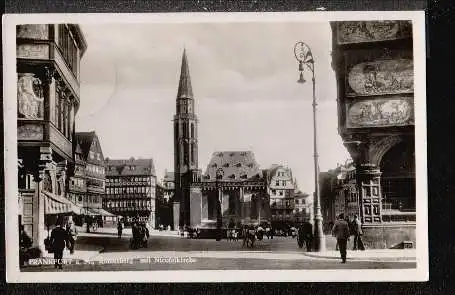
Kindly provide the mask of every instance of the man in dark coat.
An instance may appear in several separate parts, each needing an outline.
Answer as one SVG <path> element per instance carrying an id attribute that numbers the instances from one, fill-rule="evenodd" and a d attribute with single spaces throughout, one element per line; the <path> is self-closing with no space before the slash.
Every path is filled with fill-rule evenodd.
<path id="1" fill-rule="evenodd" d="M 354 239 L 354 243 L 353 250 L 365 250 L 365 249 L 361 236 L 363 235 L 362 226 L 362 225 L 356 214 L 352 223 L 352 224 Z"/>
<path id="2" fill-rule="evenodd" d="M 343 213 L 339 215 L 339 219 L 336 221 L 332 229 L 332 235 L 336 237 L 342 261 L 342 263 L 346 263 L 346 259 L 347 253 L 346 249 L 348 240 L 350 235 L 349 226 L 345 219 L 344 220 L 344 215 Z"/>
<path id="3" fill-rule="evenodd" d="M 63 264 L 62 260 L 63 256 L 63 252 L 68 242 L 68 232 L 63 227 L 63 220 L 62 218 L 58 218 L 56 223 L 56 227 L 52 230 L 50 240 L 50 244 L 54 254 L 55 265 L 55 269 L 56 268 L 62 269 Z"/>
<path id="4" fill-rule="evenodd" d="M 311 223 L 310 223 L 308 219 L 307 218 L 304 222 L 302 227 L 303 231 L 303 236 L 305 243 L 307 252 L 309 252 L 312 250 L 313 236 L 313 227 Z"/>
<path id="5" fill-rule="evenodd" d="M 117 226 L 118 233 L 118 237 L 121 238 L 122 236 L 123 225 L 122 225 L 121 221 L 118 221 Z"/>
<path id="6" fill-rule="evenodd" d="M 24 266 L 25 262 L 29 260 L 29 249 L 32 245 L 32 241 L 25 231 L 23 225 L 20 225 L 19 243 L 20 249 L 19 255 L 20 261 L 20 266 Z"/>

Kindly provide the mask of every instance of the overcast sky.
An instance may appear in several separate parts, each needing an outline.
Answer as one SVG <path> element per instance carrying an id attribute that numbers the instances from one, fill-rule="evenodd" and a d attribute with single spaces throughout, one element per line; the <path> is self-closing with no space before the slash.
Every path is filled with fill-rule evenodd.
<path id="1" fill-rule="evenodd" d="M 311 47 L 316 63 L 316 93 L 318 101 L 318 123 L 320 166 L 321 171 L 331 169 L 349 157 L 337 132 L 336 85 L 334 73 L 331 67 L 331 31 L 328 23 L 256 23 L 128 24 L 81 25 L 89 46 L 81 62 L 81 106 L 76 119 L 76 131 L 95 131 L 99 136 L 104 156 L 113 158 L 150 157 L 154 159 L 157 175 L 160 180 L 165 170 L 173 171 L 173 131 L 172 124 L 183 48 L 186 47 L 199 125 L 199 166 L 204 172 L 213 151 L 230 150 L 252 150 L 261 168 L 266 168 L 275 163 L 290 166 L 302 191 L 310 192 L 314 191 L 312 97 L 311 74 L 305 72 L 306 84 L 298 84 L 298 65 L 293 52 L 295 42 L 304 41 Z"/>

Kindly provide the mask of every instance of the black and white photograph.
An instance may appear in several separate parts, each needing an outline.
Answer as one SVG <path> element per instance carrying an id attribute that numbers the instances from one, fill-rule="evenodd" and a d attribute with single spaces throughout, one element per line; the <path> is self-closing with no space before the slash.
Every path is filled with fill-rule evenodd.
<path id="1" fill-rule="evenodd" d="M 4 79 L 6 242 L 7 277 L 10 282 L 86 282 L 349 281 L 427 281 L 428 277 L 427 180 L 425 80 L 425 29 L 424 12 L 395 12 L 203 13 L 9 15 L 3 19 Z"/>

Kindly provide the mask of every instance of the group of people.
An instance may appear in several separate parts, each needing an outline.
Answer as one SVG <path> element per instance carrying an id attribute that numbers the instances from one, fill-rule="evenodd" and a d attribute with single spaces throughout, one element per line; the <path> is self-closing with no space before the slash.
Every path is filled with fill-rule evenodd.
<path id="1" fill-rule="evenodd" d="M 148 242 L 149 236 L 150 238 L 150 233 L 148 227 L 147 227 L 145 222 L 139 222 L 135 221 L 132 225 L 132 238 L 130 242 L 130 247 L 133 249 L 137 249 L 142 247 L 147 248 Z M 121 232 L 120 235 L 121 237 Z"/>
<path id="2" fill-rule="evenodd" d="M 354 237 L 354 243 L 353 250 L 365 250 L 365 248 L 361 237 L 363 234 L 362 225 L 356 214 L 354 217 L 354 219 L 351 223 L 342 213 L 338 216 L 338 220 L 334 224 L 332 230 L 332 236 L 336 237 L 337 243 L 337 248 L 339 249 L 342 261 L 342 263 L 346 263 L 347 249 L 347 243 L 351 235 L 355 236 Z"/>

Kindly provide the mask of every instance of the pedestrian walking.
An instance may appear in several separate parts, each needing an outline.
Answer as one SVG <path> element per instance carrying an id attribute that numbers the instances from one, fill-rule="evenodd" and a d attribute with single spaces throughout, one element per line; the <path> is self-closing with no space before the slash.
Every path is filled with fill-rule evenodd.
<path id="1" fill-rule="evenodd" d="M 24 225 L 20 225 L 19 242 L 19 254 L 20 266 L 24 266 L 26 262 L 30 259 L 29 250 L 32 245 L 32 240 L 27 234 L 24 229 Z"/>
<path id="2" fill-rule="evenodd" d="M 336 237 L 341 257 L 342 261 L 342 263 L 346 263 L 346 259 L 347 253 L 346 249 L 347 247 L 347 242 L 349 239 L 350 234 L 349 230 L 349 226 L 348 224 L 344 218 L 344 214 L 342 213 L 341 212 L 338 219 L 335 223 L 332 229 L 332 235 Z"/>
<path id="3" fill-rule="evenodd" d="M 363 235 L 362 226 L 362 225 L 356 214 L 352 223 L 354 239 L 354 243 L 353 250 L 365 250 L 364 244 L 361 237 Z"/>
<path id="4" fill-rule="evenodd" d="M 118 237 L 121 238 L 122 236 L 123 226 L 121 222 L 122 221 L 118 221 L 117 226 L 118 233 Z"/>
<path id="5" fill-rule="evenodd" d="M 68 234 L 68 249 L 70 250 L 70 254 L 74 254 L 75 245 L 77 238 L 77 230 L 75 225 L 72 220 L 69 220 L 67 226 L 66 225 L 66 230 Z"/>
<path id="6" fill-rule="evenodd" d="M 63 251 L 68 243 L 68 233 L 63 227 L 63 218 L 59 217 L 57 219 L 56 226 L 51 232 L 50 242 L 51 248 L 54 254 L 54 259 L 55 263 L 54 267 L 57 268 L 62 269 L 63 267 Z"/>

